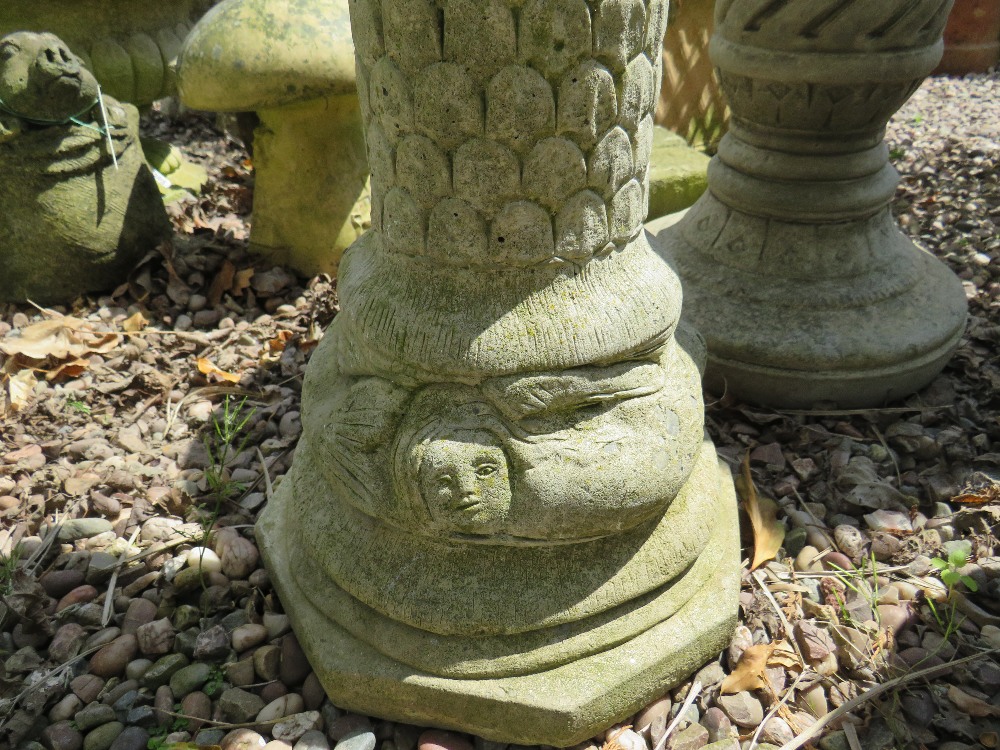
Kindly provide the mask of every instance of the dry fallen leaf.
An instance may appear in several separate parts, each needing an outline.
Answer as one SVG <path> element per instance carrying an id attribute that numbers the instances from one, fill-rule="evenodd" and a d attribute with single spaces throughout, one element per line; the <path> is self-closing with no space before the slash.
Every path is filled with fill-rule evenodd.
<path id="1" fill-rule="evenodd" d="M 231 383 L 240 383 L 241 376 L 224 371 L 205 358 L 197 358 L 197 367 L 200 372 L 210 378 L 214 376 L 221 380 L 224 380 Z"/>
<path id="2" fill-rule="evenodd" d="M 1000 716 L 1000 707 L 994 706 L 965 692 L 953 685 L 949 687 L 947 695 L 949 700 L 961 711 L 972 717 L 978 718 L 985 717 L 996 717 Z"/>
<path id="3" fill-rule="evenodd" d="M 68 316 L 59 316 L 32 324 L 20 331 L 18 335 L 9 335 L 0 341 L 0 351 L 11 356 L 20 355 L 34 360 L 78 358 L 86 357 L 94 353 L 105 353 L 115 348 L 119 342 L 119 335 L 113 332 L 95 331 L 92 325 L 82 320 Z"/>
<path id="4" fill-rule="evenodd" d="M 37 380 L 33 371 L 29 369 L 25 369 L 15 374 L 8 382 L 8 394 L 9 404 L 11 411 L 17 411 L 24 408 L 30 403 Z"/>
<path id="5" fill-rule="evenodd" d="M 733 672 L 725 678 L 720 688 L 722 694 L 733 694 L 741 692 L 768 688 L 768 682 L 766 672 L 768 661 L 775 649 L 775 644 L 759 644 L 747 648 L 741 656 Z"/>
<path id="6" fill-rule="evenodd" d="M 132 333 L 141 331 L 151 322 L 140 312 L 136 312 L 122 323 L 122 327 L 124 331 Z"/>
<path id="7" fill-rule="evenodd" d="M 774 558 L 783 542 L 785 534 L 785 527 L 777 518 L 777 505 L 769 498 L 758 495 L 750 473 L 749 454 L 742 462 L 740 475 L 736 478 L 736 487 L 751 522 L 754 534 L 754 556 L 750 569 L 754 570 L 765 562 Z"/>

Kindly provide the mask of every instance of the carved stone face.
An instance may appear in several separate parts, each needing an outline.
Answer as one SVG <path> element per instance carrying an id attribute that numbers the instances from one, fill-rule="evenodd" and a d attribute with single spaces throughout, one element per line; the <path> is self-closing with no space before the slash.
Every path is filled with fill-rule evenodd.
<path id="1" fill-rule="evenodd" d="M 512 500 L 507 459 L 495 437 L 485 430 L 451 432 L 445 437 L 433 440 L 424 447 L 418 471 L 418 478 L 421 494 L 433 519 L 444 527 L 458 532 L 474 534 L 489 534 L 498 532 L 507 514 Z"/>
<path id="2" fill-rule="evenodd" d="M 97 82 L 93 75 L 83 67 L 80 61 L 61 40 L 49 33 L 16 32 L 0 39 L 0 98 L 7 109 L 24 118 L 48 121 L 62 121 L 79 114 L 97 100 Z"/>

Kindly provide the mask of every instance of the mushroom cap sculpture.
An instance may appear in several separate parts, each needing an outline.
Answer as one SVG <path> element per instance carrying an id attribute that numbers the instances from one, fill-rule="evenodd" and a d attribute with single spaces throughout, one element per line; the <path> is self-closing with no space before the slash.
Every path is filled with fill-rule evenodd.
<path id="1" fill-rule="evenodd" d="M 191 108 L 227 112 L 257 112 L 261 122 L 254 135 L 256 181 L 251 248 L 307 273 L 334 272 L 342 252 L 370 225 L 368 169 L 355 79 L 354 53 L 347 0 L 225 0 L 206 14 L 187 37 L 177 65 L 181 100 Z"/>

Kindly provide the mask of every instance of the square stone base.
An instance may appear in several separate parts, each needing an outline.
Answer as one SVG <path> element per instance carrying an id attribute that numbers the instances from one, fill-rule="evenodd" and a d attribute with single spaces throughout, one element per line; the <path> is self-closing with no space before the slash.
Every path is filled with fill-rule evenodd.
<path id="1" fill-rule="evenodd" d="M 729 530 L 718 550 L 705 550 L 718 556 L 718 573 L 714 580 L 672 617 L 631 640 L 606 651 L 539 673 L 496 679 L 469 680 L 444 678 L 422 673 L 375 650 L 320 614 L 299 588 L 277 541 L 284 539 L 282 513 L 264 513 L 256 532 L 270 575 L 313 668 L 334 705 L 360 713 L 413 724 L 454 729 L 504 743 L 566 747 L 588 739 L 614 723 L 628 717 L 689 676 L 726 646 L 735 627 L 740 576 L 740 549 L 736 499 L 728 466 L 719 462 L 718 522 Z M 282 493 L 291 491 L 292 482 L 285 480 L 273 501 L 280 510 Z"/>

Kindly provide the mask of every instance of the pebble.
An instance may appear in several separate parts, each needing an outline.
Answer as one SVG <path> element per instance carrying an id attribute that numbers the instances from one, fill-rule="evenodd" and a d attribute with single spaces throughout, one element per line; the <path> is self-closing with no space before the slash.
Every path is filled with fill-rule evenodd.
<path id="1" fill-rule="evenodd" d="M 761 723 L 763 716 L 763 708 L 759 700 L 746 690 L 732 695 L 720 696 L 717 701 L 719 707 L 725 714 L 730 721 L 740 727 L 747 728 L 754 728 Z"/>
<path id="2" fill-rule="evenodd" d="M 116 556 L 103 551 L 96 551 L 92 553 L 87 569 L 86 578 L 86 582 L 93 585 L 101 584 L 107 581 L 110 577 L 118 564 L 118 559 Z"/>
<path id="3" fill-rule="evenodd" d="M 96 652 L 91 658 L 89 668 L 91 673 L 104 678 L 110 678 L 123 674 L 126 666 L 138 653 L 138 644 L 136 636 L 132 634 L 125 634 L 119 636 L 113 641 Z"/>
<path id="4" fill-rule="evenodd" d="M 290 621 L 287 615 L 276 613 L 265 612 L 262 618 L 263 625 L 267 631 L 267 636 L 268 640 L 273 640 L 290 631 Z M 251 584 L 255 585 L 251 579 Z"/>
<path id="5" fill-rule="evenodd" d="M 219 710 L 224 719 L 233 723 L 247 723 L 254 720 L 264 707 L 264 702 L 259 696 L 239 688 L 231 688 L 223 691 L 219 699 Z"/>
<path id="6" fill-rule="evenodd" d="M 293 750 L 330 750 L 329 742 L 325 734 L 321 731 L 313 729 L 306 732 L 300 737 L 293 747 Z"/>
<path id="7" fill-rule="evenodd" d="M 110 746 L 110 750 L 147 750 L 147 743 L 149 742 L 150 736 L 146 729 L 138 726 L 128 726 L 118 736 Z"/>
<path id="8" fill-rule="evenodd" d="M 113 530 L 113 524 L 105 518 L 79 518 L 65 521 L 60 525 L 57 538 L 61 542 L 71 542 L 95 536 Z"/>
<path id="9" fill-rule="evenodd" d="M 269 702 L 259 711 L 254 720 L 257 723 L 264 723 L 268 722 L 301 712 L 304 706 L 301 696 L 294 694 L 286 694 Z"/>
<path id="10" fill-rule="evenodd" d="M 655 746 L 662 736 L 670 719 L 672 703 L 668 695 L 651 703 L 636 716 L 632 726 Z"/>
<path id="11" fill-rule="evenodd" d="M 72 622 L 61 626 L 56 632 L 49 647 L 49 659 L 61 663 L 67 662 L 78 654 L 87 637 L 86 630 L 78 624 Z"/>
<path id="12" fill-rule="evenodd" d="M 83 707 L 83 702 L 72 692 L 65 696 L 54 706 L 50 710 L 48 714 L 49 720 L 55 723 L 72 719 L 79 710 Z"/>
<path id="13" fill-rule="evenodd" d="M 206 694 L 200 691 L 194 691 L 185 695 L 181 701 L 181 713 L 193 718 L 189 719 L 188 730 L 193 733 L 198 731 L 204 724 L 204 720 L 212 719 L 212 701 Z"/>
<path id="14" fill-rule="evenodd" d="M 260 750 L 265 747 L 266 741 L 262 735 L 257 732 L 250 729 L 241 728 L 233 730 L 226 734 L 220 742 L 220 746 L 221 750 Z"/>
<path id="15" fill-rule="evenodd" d="M 736 627 L 727 650 L 727 662 L 730 669 L 733 669 L 746 649 L 753 645 L 753 635 L 749 628 L 742 624 Z"/>
<path id="16" fill-rule="evenodd" d="M 221 658 L 228 654 L 230 646 L 230 639 L 224 627 L 219 624 L 199 633 L 197 637 L 194 650 L 194 658 L 210 660 Z"/>
<path id="17" fill-rule="evenodd" d="M 473 745 L 460 735 L 456 733 L 440 730 L 427 730 L 421 734 L 418 740 L 418 750 L 474 750 Z M 364 745 L 359 745 L 341 748 L 341 742 L 335 747 L 339 750 L 372 750 L 372 748 Z"/>
<path id="18" fill-rule="evenodd" d="M 195 662 L 180 669 L 170 677 L 169 684 L 172 693 L 176 699 L 180 699 L 192 692 L 201 688 L 208 680 L 212 672 L 212 667 L 202 662 Z"/>
<path id="19" fill-rule="evenodd" d="M 83 584 L 85 579 L 84 573 L 78 570 L 72 569 L 70 570 L 64 570 L 50 571 L 42 576 L 39 581 L 46 593 L 54 599 L 60 599 L 74 589 Z"/>
<path id="20" fill-rule="evenodd" d="M 140 651 L 146 656 L 156 656 L 170 653 L 175 637 L 175 631 L 169 619 L 164 618 L 144 624 L 138 627 L 135 633 Z"/>
<path id="21" fill-rule="evenodd" d="M 130 601 L 122 622 L 122 633 L 128 634 L 130 633 L 134 634 L 142 626 L 154 621 L 156 617 L 157 609 L 156 605 L 144 598 L 135 598 Z"/>
<path id="22" fill-rule="evenodd" d="M 139 658 L 131 661 L 126 665 L 125 675 L 128 679 L 139 680 L 145 673 L 153 663 L 151 659 Z"/>
<path id="23" fill-rule="evenodd" d="M 93 601 L 98 595 L 98 590 L 93 586 L 85 584 L 75 588 L 63 596 L 59 601 L 56 607 L 56 613 L 74 604 L 81 604 Z"/>
<path id="24" fill-rule="evenodd" d="M 795 734 L 785 720 L 777 716 L 773 716 L 764 725 L 761 733 L 761 737 L 764 741 L 769 742 L 780 747 L 794 740 Z"/>
<path id="25" fill-rule="evenodd" d="M 718 706 L 711 706 L 705 711 L 700 723 L 708 731 L 708 742 L 717 742 L 729 738 L 733 731 L 732 722 Z"/>
<path id="26" fill-rule="evenodd" d="M 300 691 L 303 698 L 305 708 L 308 710 L 319 710 L 326 697 L 325 691 L 316 674 L 312 671 L 304 682 Z"/>
<path id="27" fill-rule="evenodd" d="M 158 726 L 163 727 L 169 726 L 173 720 L 169 713 L 174 711 L 174 696 L 168 685 L 162 685 L 156 689 L 153 703 L 156 722 Z"/>
<path id="28" fill-rule="evenodd" d="M 196 571 L 199 570 L 203 573 L 222 572 L 222 562 L 216 553 L 211 549 L 204 547 L 195 547 L 186 553 L 186 561 L 188 566 Z"/>
<path id="29" fill-rule="evenodd" d="M 282 697 L 289 693 L 289 689 L 282 683 L 278 681 L 274 681 L 267 684 L 260 689 L 259 695 L 265 703 L 269 703 Z"/>
<path id="30" fill-rule="evenodd" d="M 178 653 L 166 655 L 155 661 L 142 677 L 141 684 L 148 689 L 153 690 L 169 682 L 170 678 L 179 670 L 188 665 L 189 660 L 185 655 Z"/>
<path id="31" fill-rule="evenodd" d="M 288 686 L 300 685 L 312 670 L 310 665 L 294 634 L 288 634 L 282 639 L 281 650 L 280 671 L 279 675 L 281 682 Z"/>
<path id="32" fill-rule="evenodd" d="M 336 741 L 335 750 L 374 750 L 377 740 L 369 725 L 357 727 L 342 733 L 335 731 L 335 727 L 329 727 L 328 732 L 329 737 Z M 471 746 L 466 743 L 455 746 L 449 745 L 438 745 L 434 744 L 437 735 L 447 735 L 448 738 L 458 736 L 438 730 L 436 735 L 431 733 L 437 730 L 431 730 L 420 735 L 418 742 L 419 750 L 470 750 Z M 429 745 L 425 748 L 422 743 L 425 735 L 429 735 Z M 363 723 L 368 724 L 366 718 Z M 459 738 L 460 743 L 465 742 Z"/>
<path id="33" fill-rule="evenodd" d="M 231 640 L 232 648 L 239 653 L 246 651 L 259 645 L 265 641 L 268 635 L 267 630 L 262 624 L 250 623 L 240 626 L 234 629 L 231 634 Z"/>
<path id="34" fill-rule="evenodd" d="M 872 531 L 896 533 L 903 532 L 911 532 L 914 530 L 910 519 L 909 514 L 898 511 L 884 510 L 877 510 L 872 513 L 864 515 L 865 522 Z"/>
<path id="35" fill-rule="evenodd" d="M 70 688 L 73 692 L 81 701 L 85 705 L 95 701 L 105 685 L 105 681 L 93 674 L 83 674 L 73 679 L 70 683 Z"/>
<path id="36" fill-rule="evenodd" d="M 99 726 L 116 720 L 116 715 L 114 709 L 110 706 L 103 703 L 92 703 L 79 710 L 73 720 L 79 730 L 83 732 L 87 732 L 92 729 Z"/>
<path id="37" fill-rule="evenodd" d="M 279 722 L 272 726 L 272 736 L 277 739 L 292 743 L 300 739 L 306 732 L 317 729 L 323 724 L 318 711 L 309 711 L 287 715 Z"/>
<path id="38" fill-rule="evenodd" d="M 709 741 L 709 733 L 707 729 L 700 724 L 691 724 L 678 732 L 670 738 L 669 745 L 671 750 L 699 750 L 705 747 Z M 643 750 L 637 748 L 627 750 Z"/>
<path id="39" fill-rule="evenodd" d="M 255 683 L 256 677 L 253 660 L 251 657 L 240 661 L 229 663 L 224 666 L 226 680 L 236 687 L 243 687 Z"/>
<path id="40" fill-rule="evenodd" d="M 68 721 L 63 720 L 51 724 L 42 731 L 41 738 L 42 742 L 48 750 L 81 750 L 83 743 L 83 734 Z"/>
<path id="41" fill-rule="evenodd" d="M 281 649 L 277 646 L 272 644 L 268 644 L 257 648 L 254 652 L 252 658 L 255 671 L 261 681 L 269 681 L 276 680 L 280 672 L 281 654 Z"/>

